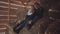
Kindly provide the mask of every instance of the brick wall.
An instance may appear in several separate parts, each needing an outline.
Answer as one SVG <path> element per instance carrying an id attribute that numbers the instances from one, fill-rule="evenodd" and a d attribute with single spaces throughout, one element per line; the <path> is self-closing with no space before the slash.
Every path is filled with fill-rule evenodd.
<path id="1" fill-rule="evenodd" d="M 12 30 L 9 31 L 9 29 L 12 29 L 11 26 L 13 27 L 15 23 L 15 22 L 19 16 L 19 19 L 22 19 L 24 17 L 23 15 L 25 15 L 26 12 L 25 11 L 27 11 L 25 10 L 26 8 L 22 8 L 22 7 L 20 7 L 20 3 L 18 2 L 11 1 L 11 0 L 9 1 L 8 0 L 0 0 L 0 34 L 4 34 L 4 32 L 10 32 L 10 34 L 12 34 Z M 18 8 L 20 9 L 17 11 Z M 8 33 L 5 33 L 5 34 L 8 34 Z M 18 17 L 16 15 L 18 15 Z M 10 2 L 10 5 L 9 2 Z M 8 29 L 8 28 L 10 28 Z M 19 7 L 20 7 L 20 8 Z M 10 31 L 11 31 L 11 32 Z"/>
<path id="2" fill-rule="evenodd" d="M 10 28 L 6 25 L 10 24 L 8 25 L 13 25 L 13 24 L 15 21 L 17 17 L 16 16 L 16 9 L 13 8 L 18 8 L 18 6 L 12 6 L 11 4 L 9 9 L 9 5 L 8 0 L 0 0 L 0 34 L 9 34 L 7 32 L 9 31 L 6 29 Z M 10 2 L 11 2 L 11 1 L 10 0 Z M 14 4 L 14 3 L 13 2 L 13 4 Z M 12 7 L 12 8 L 11 9 L 11 7 Z"/>

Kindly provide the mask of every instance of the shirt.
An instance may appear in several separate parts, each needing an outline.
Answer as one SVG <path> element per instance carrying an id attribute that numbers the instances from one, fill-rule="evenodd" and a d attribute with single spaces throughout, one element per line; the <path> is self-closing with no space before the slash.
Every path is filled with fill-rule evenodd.
<path id="1" fill-rule="evenodd" d="M 44 10 L 44 9 L 45 8 L 41 7 L 37 9 L 35 9 L 34 17 L 35 16 L 43 16 Z"/>
<path id="2" fill-rule="evenodd" d="M 32 15 L 32 10 L 30 8 L 27 13 L 27 15 Z"/>

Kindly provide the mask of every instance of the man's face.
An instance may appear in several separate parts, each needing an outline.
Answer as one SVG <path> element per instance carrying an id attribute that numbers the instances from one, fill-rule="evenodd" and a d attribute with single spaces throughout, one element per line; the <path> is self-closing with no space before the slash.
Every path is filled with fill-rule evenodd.
<path id="1" fill-rule="evenodd" d="M 40 7 L 39 6 L 35 4 L 34 6 L 36 9 Z"/>

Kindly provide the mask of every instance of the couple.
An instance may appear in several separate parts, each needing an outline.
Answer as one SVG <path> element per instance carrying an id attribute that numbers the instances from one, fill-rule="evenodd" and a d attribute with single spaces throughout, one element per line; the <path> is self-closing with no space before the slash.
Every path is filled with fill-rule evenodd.
<path id="1" fill-rule="evenodd" d="M 24 28 L 23 27 L 27 26 L 29 30 L 30 29 L 31 29 L 32 26 L 41 18 L 42 18 L 45 10 L 42 6 L 39 5 L 41 4 L 35 3 L 33 4 L 35 5 L 32 5 L 28 12 L 27 13 L 27 14 L 24 19 L 25 20 L 23 20 L 18 24 L 16 24 L 18 25 L 13 28 L 14 32 L 19 33 L 20 30 Z M 29 24 L 28 20 L 29 22 L 31 19 L 31 23 Z"/>

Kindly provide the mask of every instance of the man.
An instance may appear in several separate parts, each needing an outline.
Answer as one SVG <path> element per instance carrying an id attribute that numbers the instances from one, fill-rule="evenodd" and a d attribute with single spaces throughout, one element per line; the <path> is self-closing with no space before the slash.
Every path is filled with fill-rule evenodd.
<path id="1" fill-rule="evenodd" d="M 35 7 L 34 11 L 35 11 L 33 15 L 34 19 L 33 17 L 31 24 L 28 24 L 28 29 L 32 29 L 31 28 L 38 20 L 42 18 L 45 10 L 40 4 L 36 3 L 34 3 L 34 9 Z"/>
<path id="2" fill-rule="evenodd" d="M 32 6 L 31 10 L 30 8 L 25 18 L 23 18 L 25 19 L 21 21 L 20 24 L 19 23 L 16 27 L 15 26 L 13 30 L 17 33 L 19 33 L 19 32 L 26 24 L 28 27 L 28 29 L 32 29 L 31 28 L 38 20 L 39 19 L 43 17 L 44 9 L 44 8 L 39 5 L 41 4 L 36 3 Z M 32 20 L 31 24 L 30 25 L 28 21 L 29 21 Z"/>
<path id="3" fill-rule="evenodd" d="M 33 19 L 33 15 L 31 15 L 35 12 L 33 11 L 34 7 L 32 5 L 31 7 L 28 11 L 27 14 L 24 19 L 13 28 L 13 31 L 17 33 L 19 33 L 19 31 L 25 27 L 26 24 L 27 26 L 28 21 Z"/>

